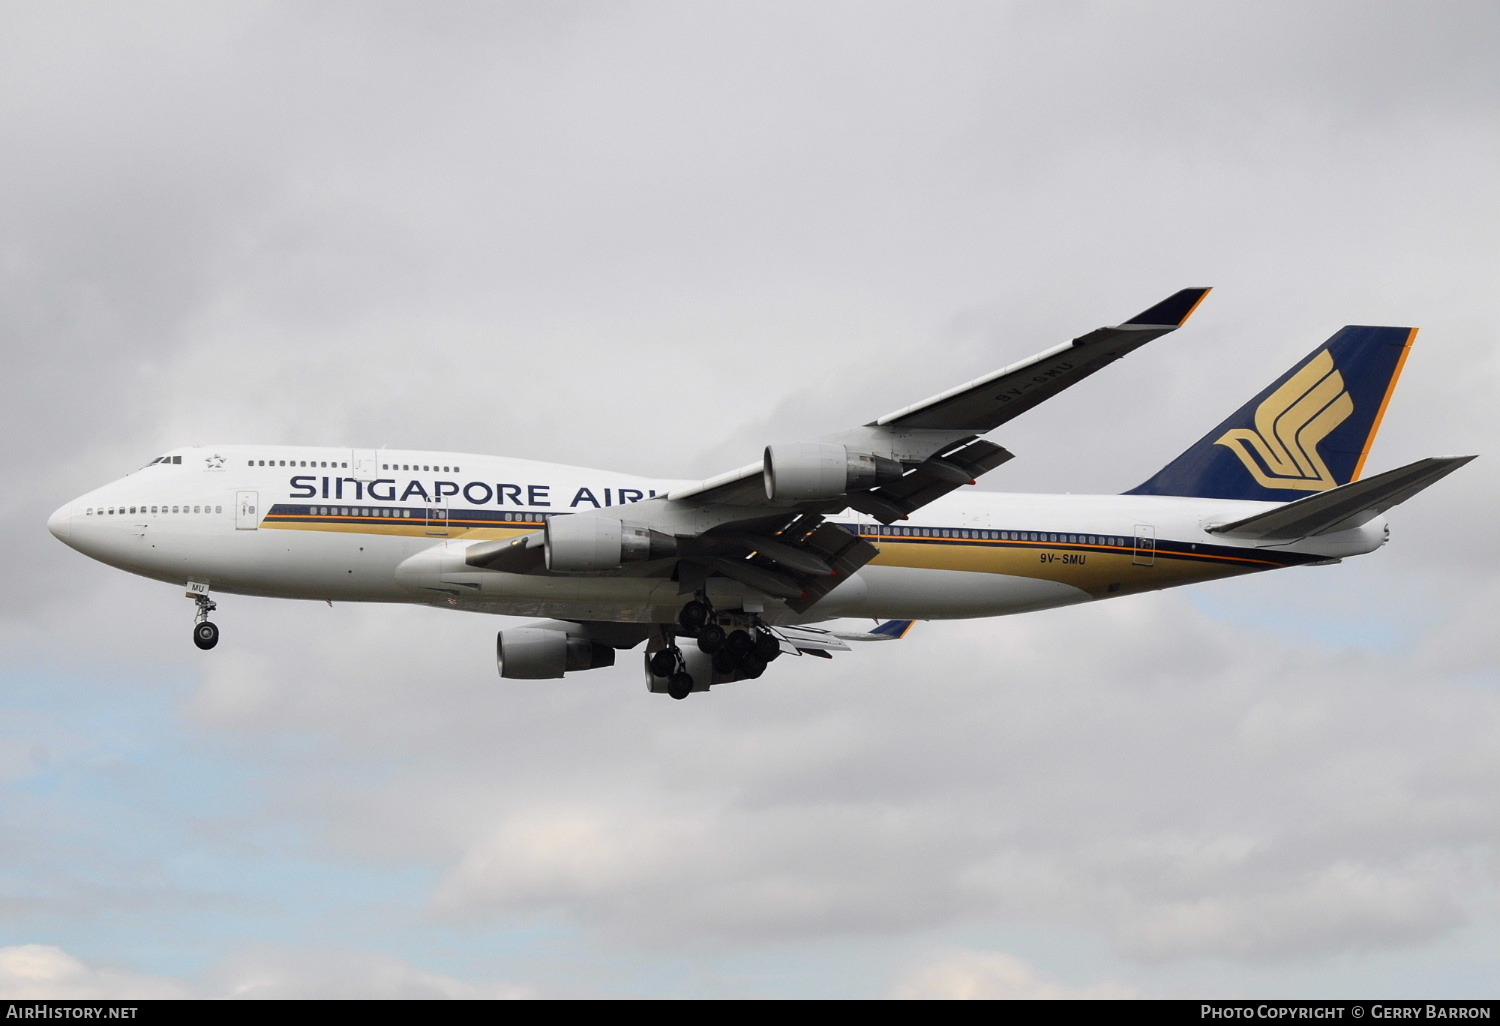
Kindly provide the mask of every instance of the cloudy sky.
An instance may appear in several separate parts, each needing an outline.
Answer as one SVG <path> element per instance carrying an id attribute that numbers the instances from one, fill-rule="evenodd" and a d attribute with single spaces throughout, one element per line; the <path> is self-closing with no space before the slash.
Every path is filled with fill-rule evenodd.
<path id="1" fill-rule="evenodd" d="M 1381 3 L 68 3 L 11 0 L 0 6 L 0 401 L 4 591 L 0 597 L 0 996 L 1494 996 L 1500 989 L 1500 548 L 1491 520 L 1497 485 L 1500 11 L 1493 2 Z M 1380 471 L 1434 453 L 1484 457 L 1394 513 L 1392 545 L 1362 560 L 1007 620 L 923 624 L 904 643 L 774 672 L 679 704 L 645 693 L 636 662 L 562 681 L 502 682 L 493 673 L 493 618 L 423 609 L 335 607 L 222 597 L 223 644 L 207 655 L 190 645 L 191 604 L 175 589 L 92 564 L 46 534 L 51 509 L 177 445 L 246 442 L 444 447 L 690 478 L 748 463 L 767 441 L 813 437 L 859 423 L 1202 284 L 1217 288 L 1189 325 L 995 435 L 1018 455 L 982 488 L 1110 493 L 1134 486 L 1345 322 L 1423 327 L 1369 468 Z"/>

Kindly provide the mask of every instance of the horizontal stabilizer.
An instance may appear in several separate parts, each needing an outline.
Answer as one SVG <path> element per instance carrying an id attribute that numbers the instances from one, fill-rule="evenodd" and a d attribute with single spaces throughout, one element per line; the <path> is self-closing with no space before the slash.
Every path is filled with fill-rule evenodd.
<path id="1" fill-rule="evenodd" d="M 783 652 L 831 658 L 832 653 L 850 651 L 847 642 L 861 642 L 898 640 L 906 636 L 914 625 L 914 620 L 889 620 L 881 623 L 870 631 L 862 631 L 818 628 L 807 626 L 778 627 L 775 632 L 780 636 Z"/>
<path id="2" fill-rule="evenodd" d="M 1476 457 L 1466 456 L 1428 458 L 1360 481 L 1342 485 L 1234 522 L 1208 528 L 1209 532 L 1242 539 L 1286 542 L 1358 527 L 1414 495 Z"/>
<path id="3" fill-rule="evenodd" d="M 780 637 L 782 652 L 789 654 L 798 654 L 832 658 L 832 652 L 850 652 L 849 646 L 832 632 L 823 629 L 804 626 L 779 627 L 774 631 Z"/>

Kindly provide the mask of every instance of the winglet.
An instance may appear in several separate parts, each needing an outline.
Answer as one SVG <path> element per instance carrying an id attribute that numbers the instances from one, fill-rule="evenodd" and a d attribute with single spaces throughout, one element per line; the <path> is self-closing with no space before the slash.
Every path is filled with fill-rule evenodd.
<path id="1" fill-rule="evenodd" d="M 1212 288 L 1188 288 L 1178 292 L 1125 322 L 1124 325 L 1181 326 L 1188 319 Z"/>
<path id="2" fill-rule="evenodd" d="M 870 633 L 884 638 L 901 639 L 907 635 L 915 624 L 916 620 L 892 620 L 882 623 L 873 629 Z"/>

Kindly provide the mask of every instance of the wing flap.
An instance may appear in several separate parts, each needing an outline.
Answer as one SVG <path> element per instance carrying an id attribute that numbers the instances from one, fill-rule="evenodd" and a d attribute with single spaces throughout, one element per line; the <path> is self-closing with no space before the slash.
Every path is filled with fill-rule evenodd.
<path id="1" fill-rule="evenodd" d="M 974 440 L 919 464 L 899 480 L 870 490 L 851 494 L 849 500 L 851 506 L 887 524 L 906 517 L 911 513 L 962 486 L 974 483 L 978 477 L 1013 458 L 1013 454 L 999 445 L 982 440 Z"/>
<path id="2" fill-rule="evenodd" d="M 823 521 L 801 543 L 819 556 L 835 571 L 830 575 L 803 578 L 803 594 L 798 598 L 788 601 L 788 606 L 796 612 L 804 612 L 854 574 L 878 554 L 878 549 L 871 543 L 844 527 Z"/>

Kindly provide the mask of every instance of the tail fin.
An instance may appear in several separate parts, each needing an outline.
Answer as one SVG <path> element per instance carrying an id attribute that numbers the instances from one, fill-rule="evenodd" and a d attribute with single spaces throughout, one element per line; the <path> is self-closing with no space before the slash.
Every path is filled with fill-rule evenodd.
<path id="1" fill-rule="evenodd" d="M 1358 480 L 1417 329 L 1405 327 L 1346 326 L 1158 473 L 1126 494 L 1174 495 L 1213 498 L 1291 501 Z"/>

